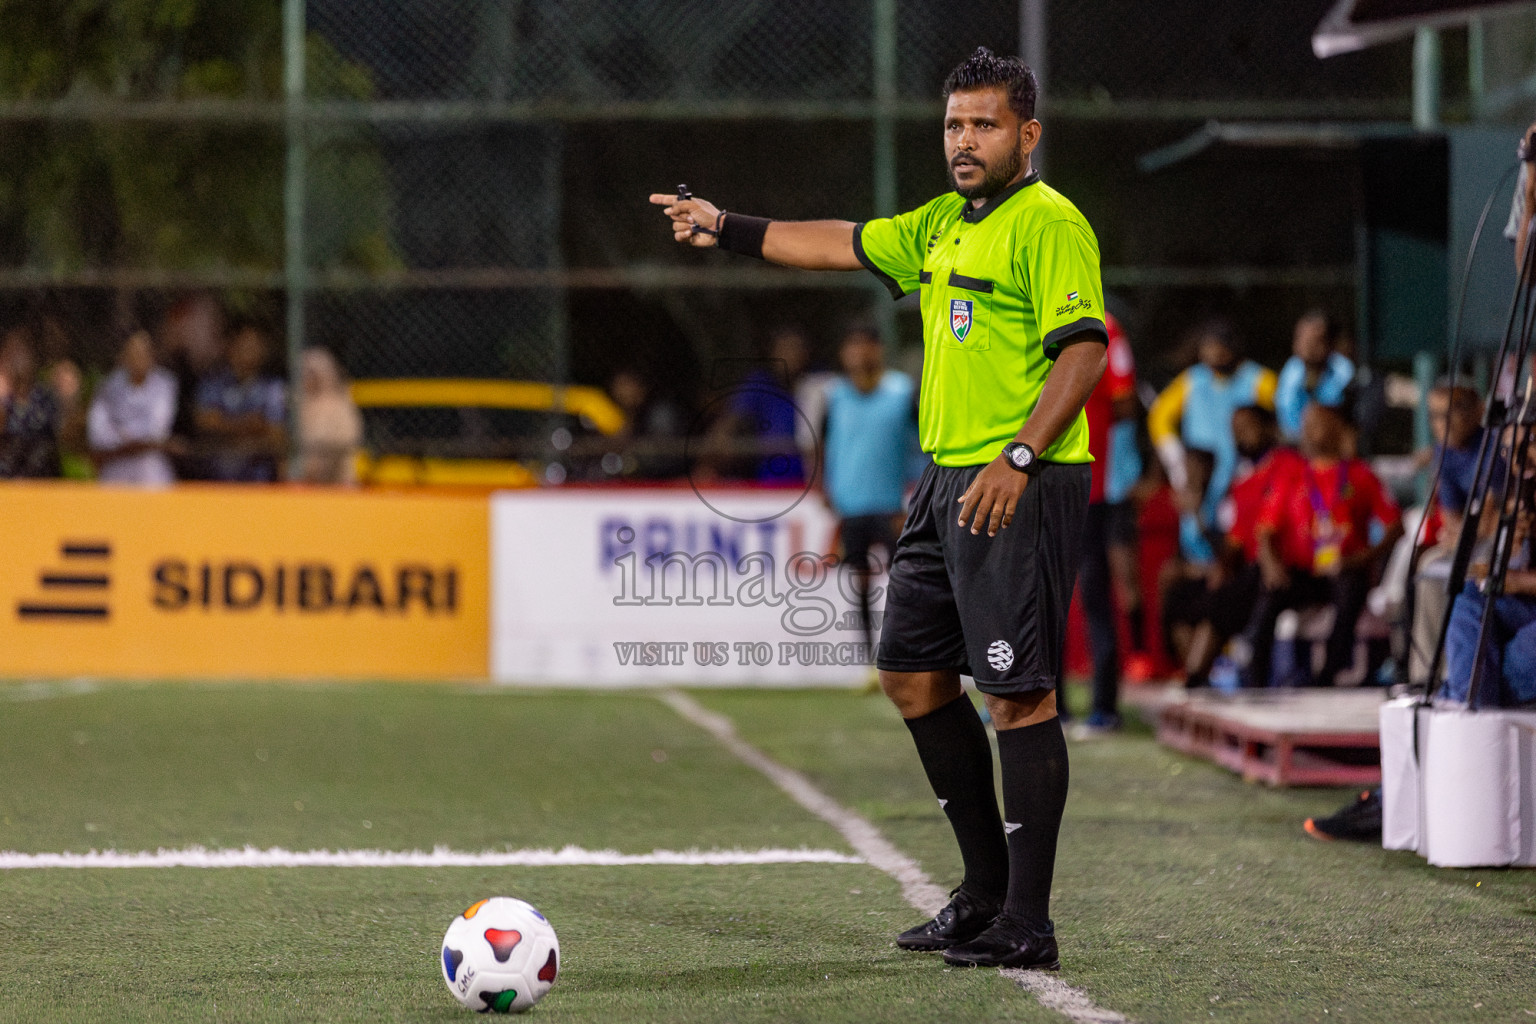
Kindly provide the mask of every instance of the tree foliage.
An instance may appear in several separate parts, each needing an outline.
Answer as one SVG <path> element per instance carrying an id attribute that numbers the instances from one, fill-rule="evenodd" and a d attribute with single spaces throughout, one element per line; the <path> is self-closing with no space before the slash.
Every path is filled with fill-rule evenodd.
<path id="1" fill-rule="evenodd" d="M 57 115 L 10 122 L 0 149 L 0 263 L 56 273 L 103 266 L 180 270 L 205 268 L 278 269 L 283 263 L 285 124 L 272 116 L 283 95 L 282 6 L 275 0 L 0 0 L 0 104 L 57 101 L 89 108 L 145 101 L 184 104 L 183 116 L 215 102 L 226 110 L 218 117 L 100 119 Z M 398 265 L 388 236 L 392 213 L 386 169 L 366 128 L 340 128 L 324 132 L 312 128 L 306 185 L 308 253 L 310 265 L 378 270 Z M 343 58 L 324 39 L 312 34 L 307 41 L 306 73 L 310 94 L 364 100 L 374 94 L 369 70 Z"/>

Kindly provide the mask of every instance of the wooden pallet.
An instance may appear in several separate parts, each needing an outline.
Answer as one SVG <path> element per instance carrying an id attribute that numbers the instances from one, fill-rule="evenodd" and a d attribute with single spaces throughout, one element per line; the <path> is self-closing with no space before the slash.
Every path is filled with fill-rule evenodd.
<path id="1" fill-rule="evenodd" d="M 1358 690 L 1270 690 L 1224 694 L 1205 691 L 1171 693 L 1157 712 L 1157 738 L 1167 747 L 1221 764 L 1248 780 L 1276 786 L 1368 786 L 1380 783 L 1378 710 L 1386 694 L 1378 689 Z"/>

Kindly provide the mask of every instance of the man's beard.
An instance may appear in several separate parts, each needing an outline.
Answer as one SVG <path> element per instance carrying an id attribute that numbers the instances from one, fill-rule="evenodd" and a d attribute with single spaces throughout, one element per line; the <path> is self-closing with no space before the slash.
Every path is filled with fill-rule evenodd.
<path id="1" fill-rule="evenodd" d="M 969 158 L 981 165 L 984 172 L 983 181 L 969 188 L 963 188 L 957 183 L 952 163 L 947 169 L 949 181 L 954 190 L 968 200 L 989 199 L 1004 191 L 1023 168 L 1023 158 L 1018 148 L 1014 147 L 1009 149 L 1004 157 L 994 166 L 983 164 L 974 155 Z"/>

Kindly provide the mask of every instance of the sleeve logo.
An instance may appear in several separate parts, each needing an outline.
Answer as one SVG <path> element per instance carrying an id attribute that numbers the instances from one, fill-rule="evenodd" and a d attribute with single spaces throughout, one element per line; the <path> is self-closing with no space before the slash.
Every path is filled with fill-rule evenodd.
<path id="1" fill-rule="evenodd" d="M 965 299 L 952 299 L 950 305 L 950 329 L 957 341 L 963 343 L 970 332 L 973 322 L 973 300 Z"/>
<path id="2" fill-rule="evenodd" d="M 1091 312 L 1094 308 L 1094 301 L 1088 297 L 1080 297 L 1079 291 L 1069 291 L 1067 295 L 1067 302 L 1057 307 L 1054 312 L 1055 317 L 1061 317 L 1069 315 L 1075 312 Z"/>

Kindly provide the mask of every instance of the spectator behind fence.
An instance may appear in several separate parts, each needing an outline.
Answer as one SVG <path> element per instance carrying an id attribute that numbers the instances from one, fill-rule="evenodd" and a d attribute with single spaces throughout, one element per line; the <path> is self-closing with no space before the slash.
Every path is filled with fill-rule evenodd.
<path id="1" fill-rule="evenodd" d="M 1105 323 L 1108 334 L 1107 368 L 1084 405 L 1089 431 L 1089 450 L 1094 460 L 1083 538 L 1083 554 L 1078 573 L 1078 595 L 1087 624 L 1092 661 L 1092 706 L 1086 721 L 1074 731 L 1079 739 L 1112 731 L 1121 725 L 1118 702 L 1122 666 L 1113 594 L 1118 588 L 1121 607 L 1127 618 L 1132 650 L 1141 651 L 1144 632 L 1134 557 L 1127 558 L 1114 549 L 1136 548 L 1136 508 L 1127 500 L 1130 487 L 1141 471 L 1133 433 L 1130 446 L 1115 447 L 1116 429 L 1127 425 L 1133 432 L 1141 407 L 1136 395 L 1135 363 L 1131 348 L 1117 320 L 1106 312 Z M 1063 707 L 1065 694 L 1058 692 L 1058 704 Z"/>
<path id="2" fill-rule="evenodd" d="M 1183 448 L 1181 461 L 1183 485 L 1174 489 L 1174 503 L 1178 513 L 1178 554 L 1162 566 L 1159 581 L 1162 630 L 1165 650 L 1178 662 L 1186 661 L 1193 637 L 1193 628 L 1203 618 L 1202 605 L 1207 579 L 1215 560 L 1211 524 L 1203 521 L 1201 514 L 1215 461 L 1214 456 L 1205 449 Z"/>
<path id="3" fill-rule="evenodd" d="M 102 482 L 165 486 L 176 479 L 168 449 L 177 406 L 177 382 L 173 374 L 155 364 L 152 340 L 145 330 L 131 332 L 120 349 L 117 368 L 101 383 L 90 405 L 87 430 L 90 450 L 99 464 L 98 477 Z"/>
<path id="4" fill-rule="evenodd" d="M 337 361 L 328 349 L 311 346 L 302 353 L 301 386 L 298 411 L 299 436 L 299 480 L 314 484 L 353 484 L 357 483 L 355 459 L 362 442 L 363 422 Z"/>
<path id="5" fill-rule="evenodd" d="M 0 342 L 0 479 L 59 477 L 60 461 L 58 440 L 61 421 L 61 407 L 51 388 L 38 379 L 38 360 L 31 330 L 24 326 L 11 328 Z"/>
<path id="6" fill-rule="evenodd" d="M 250 322 L 234 326 L 227 341 L 226 365 L 201 381 L 197 393 L 197 427 L 200 440 L 210 448 L 209 466 L 211 479 L 233 482 L 272 482 L 279 478 L 279 459 L 286 447 L 286 390 L 283 382 L 262 372 L 268 356 L 268 341 L 261 329 Z"/>
<path id="7" fill-rule="evenodd" d="M 1178 375 L 1156 399 L 1148 413 L 1148 432 L 1176 491 L 1184 487 L 1183 447 L 1188 446 L 1211 452 L 1215 459 L 1205 501 L 1211 512 L 1225 498 L 1236 468 L 1237 454 L 1231 427 L 1232 414 L 1239 408 L 1251 404 L 1273 409 L 1276 384 L 1275 373 L 1250 360 L 1243 359 L 1232 327 L 1226 320 L 1214 319 L 1201 324 L 1194 333 L 1198 363 Z"/>
<path id="8" fill-rule="evenodd" d="M 59 317 L 50 314 L 43 316 L 40 327 L 42 362 L 46 367 L 41 376 L 59 402 L 60 416 L 58 440 L 60 456 L 61 476 L 72 479 L 92 479 L 95 475 L 95 464 L 89 452 L 86 426 L 87 412 L 86 402 L 87 380 L 79 365 L 71 355 L 74 348 L 70 332 Z"/>
<path id="9" fill-rule="evenodd" d="M 1314 403 L 1303 413 L 1303 460 L 1285 481 L 1276 480 L 1259 514 L 1255 529 L 1262 587 L 1247 633 L 1251 653 L 1246 684 L 1259 687 L 1270 685 L 1275 626 L 1281 611 L 1330 603 L 1335 614 L 1322 671 L 1310 682 L 1327 687 L 1353 662 L 1356 629 L 1377 564 L 1387 555 L 1402 532 L 1398 509 L 1377 477 L 1363 461 L 1347 457 L 1349 423 L 1342 409 Z M 1373 521 L 1382 529 L 1382 537 L 1372 544 L 1371 529 Z"/>
<path id="10" fill-rule="evenodd" d="M 1305 407 L 1315 401 L 1333 407 L 1344 403 L 1355 375 L 1354 362 L 1336 349 L 1342 330 L 1332 315 L 1321 309 L 1313 309 L 1302 315 L 1296 322 L 1293 334 L 1292 355 L 1283 366 L 1278 377 L 1275 398 L 1275 408 L 1282 436 L 1289 443 L 1295 443 L 1300 438 L 1302 415 Z"/>
<path id="11" fill-rule="evenodd" d="M 682 476 L 688 471 L 682 449 L 685 432 L 683 417 L 676 404 L 663 398 L 656 398 L 645 376 L 638 369 L 626 368 L 614 373 L 607 392 L 625 416 L 624 426 L 614 439 L 619 449 L 612 454 L 619 456 L 617 475 L 642 479 L 668 479 Z M 604 465 L 610 464 L 606 455 Z"/>
<path id="12" fill-rule="evenodd" d="M 711 431 L 714 449 L 722 446 L 730 439 L 745 440 L 755 448 L 746 464 L 751 467 L 747 475 L 759 482 L 773 484 L 800 484 L 805 478 L 803 451 L 808 440 L 799 401 L 813 391 L 805 387 L 811 350 L 805 334 L 797 328 L 777 328 L 770 338 L 768 366 L 751 372 L 733 395 L 726 414 Z"/>
<path id="13" fill-rule="evenodd" d="M 846 332 L 838 352 L 844 375 L 835 378 L 827 392 L 825 425 L 821 432 L 825 444 L 824 495 L 829 508 L 838 517 L 844 564 L 848 567 L 858 604 L 869 664 L 873 666 L 875 636 L 870 610 L 869 577 L 874 568 L 869 557 L 873 547 L 883 548 L 887 567 L 896 543 L 895 521 L 901 516 L 914 451 L 918 449 L 916 388 L 908 374 L 885 367 L 883 341 L 872 327 L 855 327 Z"/>
<path id="14" fill-rule="evenodd" d="M 1260 591 L 1256 530 L 1259 514 L 1270 492 L 1278 486 L 1287 486 L 1287 475 L 1298 469 L 1302 458 L 1294 449 L 1278 445 L 1278 426 L 1274 413 L 1259 406 L 1246 406 L 1233 413 L 1233 430 L 1239 455 L 1239 472 L 1219 516 L 1223 532 L 1217 556 L 1206 577 L 1204 593 L 1196 596 L 1186 614 L 1193 633 L 1185 658 L 1186 686 L 1207 686 L 1215 660 L 1229 640 L 1241 633 L 1248 624 Z"/>
<path id="15" fill-rule="evenodd" d="M 223 354 L 223 310 L 211 295 L 197 294 L 180 299 L 170 307 L 159 326 L 158 337 L 161 348 L 161 364 L 176 377 L 178 384 L 178 405 L 172 433 L 179 443 L 172 456 L 178 480 L 204 480 L 210 478 L 210 465 L 197 428 L 199 385 L 216 372 Z"/>

